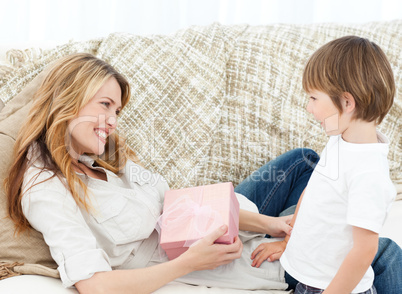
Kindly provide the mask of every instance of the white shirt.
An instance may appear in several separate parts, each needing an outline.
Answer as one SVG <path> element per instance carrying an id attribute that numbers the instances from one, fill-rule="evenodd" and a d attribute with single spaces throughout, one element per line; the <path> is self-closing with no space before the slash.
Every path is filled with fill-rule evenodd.
<path id="1" fill-rule="evenodd" d="M 95 272 L 108 271 L 121 266 L 135 256 L 143 241 L 149 237 L 154 230 L 157 219 L 162 211 L 164 192 L 169 189 L 165 180 L 159 175 L 152 173 L 129 160 L 120 178 L 110 171 L 99 167 L 95 168 L 105 170 L 107 177 L 107 182 L 80 175 L 81 179 L 87 184 L 92 208 L 89 213 L 78 207 L 70 193 L 58 177 L 46 180 L 54 174 L 46 170 L 38 175 L 41 170 L 41 163 L 37 159 L 34 166 L 29 167 L 24 177 L 22 205 L 24 214 L 33 228 L 41 232 L 50 249 L 51 255 L 58 265 L 58 270 L 64 285 L 68 287 L 81 280 L 90 278 Z M 92 168 L 93 160 L 87 156 L 83 156 L 79 159 L 88 166 Z M 157 245 L 157 238 L 152 244 L 152 254 Z"/>
<path id="2" fill-rule="evenodd" d="M 323 289 L 327 287 L 337 272 L 341 264 L 353 245 L 352 227 L 354 226 L 370 230 L 377 233 L 381 230 L 396 194 L 395 188 L 389 177 L 389 170 L 387 158 L 388 150 L 388 139 L 378 132 L 379 143 L 367 144 L 353 144 L 344 141 L 341 136 L 331 136 L 308 183 L 288 245 L 280 260 L 283 267 L 289 274 L 299 281 L 310 286 Z M 375 274 L 370 266 L 363 278 L 353 291 L 353 293 L 364 292 L 372 286 Z"/>

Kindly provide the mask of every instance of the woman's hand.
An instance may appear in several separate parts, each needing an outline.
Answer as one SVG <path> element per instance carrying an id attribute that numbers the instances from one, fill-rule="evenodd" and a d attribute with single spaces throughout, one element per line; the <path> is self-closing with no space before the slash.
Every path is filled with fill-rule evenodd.
<path id="1" fill-rule="evenodd" d="M 239 226 L 240 230 L 246 231 L 250 231 L 260 233 L 267 234 L 271 236 L 281 238 L 291 234 L 292 228 L 290 224 L 294 215 L 285 216 L 281 217 L 273 217 L 258 213 L 240 209 Z"/>
<path id="2" fill-rule="evenodd" d="M 186 264 L 190 267 L 190 271 L 196 271 L 200 270 L 213 269 L 221 265 L 227 264 L 240 257 L 244 246 L 237 235 L 233 244 L 214 244 L 215 240 L 225 234 L 227 230 L 227 226 L 226 225 L 217 229 L 213 232 L 195 243 L 184 253 L 177 258 L 186 259 Z"/>
<path id="3" fill-rule="evenodd" d="M 264 243 L 260 244 L 253 252 L 251 256 L 251 258 L 253 261 L 251 265 L 258 268 L 262 263 L 263 262 L 267 260 L 267 261 L 271 262 L 279 259 L 286 248 L 287 243 L 285 242 L 287 241 L 277 241 L 279 242 Z"/>
<path id="4" fill-rule="evenodd" d="M 265 221 L 265 233 L 273 237 L 276 237 L 281 238 L 291 234 L 292 228 L 290 225 L 293 215 L 287 215 L 289 216 L 277 217 L 266 217 L 270 218 Z"/>

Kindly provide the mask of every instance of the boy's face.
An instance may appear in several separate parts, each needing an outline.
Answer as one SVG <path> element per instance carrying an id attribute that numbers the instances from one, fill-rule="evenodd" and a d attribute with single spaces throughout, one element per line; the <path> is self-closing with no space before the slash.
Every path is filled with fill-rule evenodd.
<path id="1" fill-rule="evenodd" d="M 326 93 L 317 90 L 313 90 L 307 93 L 309 97 L 309 101 L 307 105 L 307 111 L 314 115 L 315 119 L 320 123 L 327 135 L 337 135 L 343 133 L 342 122 L 342 116 L 339 111 L 334 104 L 331 99 Z"/>

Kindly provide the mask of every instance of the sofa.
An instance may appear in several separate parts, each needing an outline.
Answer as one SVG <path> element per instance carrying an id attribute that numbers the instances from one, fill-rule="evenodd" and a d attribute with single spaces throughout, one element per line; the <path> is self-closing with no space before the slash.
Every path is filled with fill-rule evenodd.
<path id="1" fill-rule="evenodd" d="M 390 174 L 398 193 L 381 234 L 392 239 L 402 246 L 402 143 L 401 135 L 402 93 L 402 19 L 388 22 L 375 22 L 360 24 L 343 24 L 329 23 L 302 25 L 278 24 L 262 26 L 252 26 L 244 24 L 226 26 L 215 23 L 208 26 L 193 26 L 169 35 L 138 36 L 125 33 L 115 33 L 103 38 L 77 42 L 71 41 L 65 44 L 48 48 L 29 48 L 22 50 L 2 47 L 0 71 L 0 181 L 5 178 L 11 158 L 13 145 L 18 131 L 29 110 L 32 96 L 46 73 L 47 66 L 60 57 L 77 52 L 89 52 L 110 63 L 129 80 L 132 87 L 132 99 L 120 116 L 118 132 L 126 137 L 128 143 L 137 153 L 145 167 L 165 176 L 171 188 L 177 188 L 231 181 L 235 186 L 264 163 L 291 149 L 305 147 L 321 152 L 327 139 L 321 128 L 305 110 L 308 96 L 302 91 L 301 78 L 305 61 L 318 47 L 335 38 L 347 35 L 357 35 L 371 39 L 383 48 L 393 68 L 397 89 L 394 105 L 379 128 L 391 141 L 389 154 Z M 78 293 L 75 288 L 65 289 L 61 284 L 57 268 L 40 233 L 35 231 L 15 237 L 12 223 L 7 217 L 4 189 L 0 187 L 0 293 L 14 294 L 35 293 Z M 202 287 L 171 282 L 154 293 L 292 293 L 284 291 L 250 291 Z"/>

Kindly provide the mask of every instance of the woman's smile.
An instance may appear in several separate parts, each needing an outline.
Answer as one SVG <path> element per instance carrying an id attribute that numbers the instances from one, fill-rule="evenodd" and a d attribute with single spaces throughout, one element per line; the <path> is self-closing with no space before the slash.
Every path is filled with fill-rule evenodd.
<path id="1" fill-rule="evenodd" d="M 96 130 L 95 128 L 95 133 L 98 137 L 100 141 L 104 144 L 106 144 L 106 139 L 108 135 L 108 133 L 107 129 L 103 129 L 97 128 Z"/>

